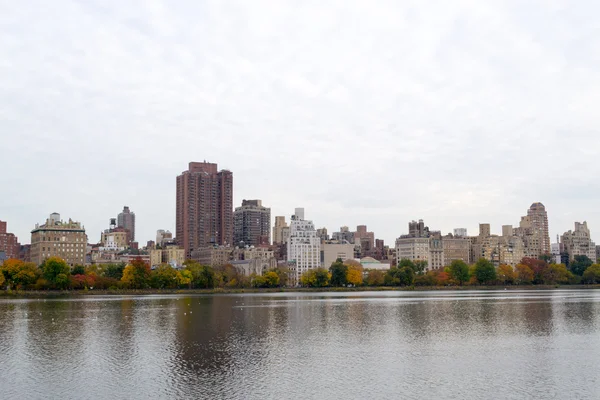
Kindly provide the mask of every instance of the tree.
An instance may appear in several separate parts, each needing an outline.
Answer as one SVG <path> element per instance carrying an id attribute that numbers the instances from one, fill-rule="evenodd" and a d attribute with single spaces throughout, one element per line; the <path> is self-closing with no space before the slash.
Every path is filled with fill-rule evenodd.
<path id="1" fill-rule="evenodd" d="M 574 277 L 573 273 L 567 269 L 566 265 L 562 264 L 550 264 L 548 268 L 544 270 L 543 277 L 543 282 L 546 284 L 566 284 L 570 282 Z"/>
<path id="2" fill-rule="evenodd" d="M 600 264 L 594 264 L 587 268 L 583 274 L 583 282 L 591 284 L 600 283 Z"/>
<path id="3" fill-rule="evenodd" d="M 163 264 L 158 267 L 155 270 L 151 271 L 150 282 L 151 287 L 161 289 L 170 289 L 174 288 L 178 285 L 177 272 L 174 268 L 167 264 Z"/>
<path id="4" fill-rule="evenodd" d="M 453 260 L 448 268 L 448 272 L 451 278 L 458 282 L 461 286 L 469 280 L 469 267 L 464 261 L 460 260 Z"/>
<path id="5" fill-rule="evenodd" d="M 126 264 L 123 263 L 119 264 L 108 264 L 104 272 L 104 276 L 108 278 L 112 278 L 117 280 L 121 280 L 125 266 L 125 265 Z"/>
<path id="6" fill-rule="evenodd" d="M 534 277 L 534 273 L 533 272 L 529 266 L 524 264 L 518 264 L 515 269 L 516 269 L 516 279 L 518 284 L 529 284 L 533 281 Z"/>
<path id="7" fill-rule="evenodd" d="M 184 286 L 191 287 L 193 276 L 190 270 L 184 270 L 182 271 L 177 271 L 177 281 L 179 286 Z"/>
<path id="8" fill-rule="evenodd" d="M 1 273 L 5 279 L 5 284 L 10 288 L 20 288 L 25 286 L 34 284 L 38 279 L 40 275 L 40 270 L 34 263 L 27 263 L 21 260 L 15 259 L 9 259 L 4 261 L 4 262 L 0 268 Z"/>
<path id="9" fill-rule="evenodd" d="M 0 273 L 0 288 L 3 287 L 6 280 L 3 274 Z"/>
<path id="10" fill-rule="evenodd" d="M 384 283 L 384 278 L 385 274 L 382 271 L 378 270 L 369 270 L 367 274 L 366 283 L 367 286 L 382 286 Z"/>
<path id="11" fill-rule="evenodd" d="M 137 258 L 132 260 L 130 264 L 125 267 L 121 281 L 130 288 L 136 289 L 140 289 L 147 288 L 151 272 L 149 265 L 144 262 L 141 258 Z"/>
<path id="12" fill-rule="evenodd" d="M 484 258 L 480 258 L 475 265 L 475 275 L 479 283 L 484 284 L 488 284 L 496 280 L 496 271 L 492 263 L 488 260 Z"/>
<path id="13" fill-rule="evenodd" d="M 436 271 L 429 271 L 426 273 L 421 275 L 417 275 L 415 278 L 415 285 L 420 286 L 435 286 L 437 283 L 437 276 L 438 272 Z"/>
<path id="14" fill-rule="evenodd" d="M 409 267 L 403 267 L 398 269 L 398 278 L 399 280 L 401 285 L 409 286 L 413 285 L 415 278 L 415 270 Z"/>
<path id="15" fill-rule="evenodd" d="M 347 276 L 347 282 L 352 285 L 357 286 L 362 285 L 363 281 L 363 274 L 362 269 L 361 269 L 355 267 L 348 269 Z"/>
<path id="16" fill-rule="evenodd" d="M 269 271 L 263 275 L 265 282 L 266 287 L 273 288 L 278 287 L 280 283 L 280 279 L 278 274 L 277 273 L 273 271 Z"/>
<path id="17" fill-rule="evenodd" d="M 532 258 L 525 257 L 521 260 L 521 264 L 527 265 L 533 273 L 533 277 L 532 282 L 535 283 L 543 283 L 544 281 L 543 276 L 545 272 L 549 266 L 549 264 L 543 260 Z"/>
<path id="18" fill-rule="evenodd" d="M 41 269 L 42 269 L 44 278 L 49 282 L 59 288 L 63 289 L 67 287 L 69 283 L 70 268 L 64 260 L 60 258 L 56 257 L 48 257 L 42 264 Z"/>
<path id="19" fill-rule="evenodd" d="M 301 275 L 301 283 L 303 286 L 314 287 L 324 287 L 328 286 L 331 278 L 331 274 L 323 268 L 319 268 L 313 269 L 307 271 Z"/>
<path id="20" fill-rule="evenodd" d="M 414 266 L 413 268 L 414 272 L 418 275 L 420 275 L 424 274 L 426 269 L 428 265 L 428 262 L 424 260 L 418 260 L 414 262 Z"/>
<path id="21" fill-rule="evenodd" d="M 339 257 L 336 261 L 331 264 L 329 271 L 331 274 L 331 283 L 330 281 L 331 286 L 345 286 L 348 282 L 347 278 L 348 270 L 348 266 L 344 265 L 342 260 Z"/>
<path id="22" fill-rule="evenodd" d="M 503 282 L 505 284 L 512 284 L 515 282 L 516 278 L 516 274 L 512 266 L 504 264 L 501 264 L 498 268 L 497 275 L 499 280 Z"/>
<path id="23" fill-rule="evenodd" d="M 75 265 L 71 271 L 71 275 L 83 275 L 85 274 L 85 270 L 84 266 L 80 265 Z"/>
<path id="24" fill-rule="evenodd" d="M 279 286 L 280 286 L 284 287 L 288 285 L 289 281 L 289 275 L 290 271 L 289 268 L 285 267 L 277 267 L 277 268 L 270 270 L 277 274 L 279 278 Z"/>
<path id="25" fill-rule="evenodd" d="M 395 267 L 391 267 L 386 273 L 384 277 L 384 284 L 388 286 L 399 286 L 401 283 L 399 276 L 399 268 Z"/>
<path id="26" fill-rule="evenodd" d="M 570 268 L 569 268 L 572 273 L 576 275 L 582 276 L 586 269 L 592 265 L 593 261 L 588 257 L 584 255 L 577 255 L 574 257 L 574 261 L 570 264 Z"/>

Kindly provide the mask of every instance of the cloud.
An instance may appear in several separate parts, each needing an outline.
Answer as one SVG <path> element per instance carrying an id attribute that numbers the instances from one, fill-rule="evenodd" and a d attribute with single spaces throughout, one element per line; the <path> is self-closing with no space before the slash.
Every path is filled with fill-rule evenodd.
<path id="1" fill-rule="evenodd" d="M 244 198 L 261 198 L 275 215 L 290 215 L 295 207 L 304 206 L 316 225 L 335 230 L 342 225 L 366 224 L 388 242 L 406 231 L 407 220 L 422 218 L 433 229 L 447 231 L 462 225 L 474 232 L 479 222 L 491 222 L 498 232 L 501 224 L 516 224 L 532 202 L 541 200 L 548 208 L 552 234 L 572 228 L 573 209 L 595 229 L 600 223 L 592 200 L 599 194 L 597 156 L 599 149 L 596 106 L 600 97 L 599 41 L 593 16 L 600 6 L 592 2 L 552 2 L 516 3 L 409 1 L 266 2 L 193 1 L 62 2 L 33 1 L 25 7 L 9 3 L 0 6 L 0 73 L 4 78 L 0 95 L 0 165 L 5 172 L 0 181 L 5 190 L 0 215 L 23 242 L 29 242 L 29 231 L 52 211 L 83 221 L 92 242 L 126 203 L 137 215 L 139 240 L 153 239 L 156 229 L 174 229 L 175 177 L 193 160 L 208 160 L 234 171 L 236 205 Z"/>

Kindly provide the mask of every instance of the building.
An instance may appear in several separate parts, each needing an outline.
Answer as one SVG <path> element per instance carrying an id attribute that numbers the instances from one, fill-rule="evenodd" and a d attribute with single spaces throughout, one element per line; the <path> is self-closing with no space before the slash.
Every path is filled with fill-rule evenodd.
<path id="1" fill-rule="evenodd" d="M 190 259 L 193 251 L 210 246 L 232 245 L 233 241 L 233 174 L 227 170 L 217 171 L 217 164 L 202 162 L 190 162 L 188 170 L 179 175 L 176 180 L 176 242 L 185 249 L 186 257 Z"/>
<path id="2" fill-rule="evenodd" d="M 472 263 L 471 256 L 471 240 L 465 236 L 457 236 L 455 229 L 455 234 L 446 236 L 442 238 L 442 243 L 444 254 L 444 262 L 445 266 L 449 266 L 454 260 L 460 260 L 468 264 Z"/>
<path id="3" fill-rule="evenodd" d="M 149 251 L 150 259 L 150 266 L 154 268 L 162 264 L 168 264 L 174 268 L 182 268 L 185 261 L 185 250 L 177 246 L 168 246 L 163 249 L 155 249 Z"/>
<path id="4" fill-rule="evenodd" d="M 363 268 L 364 271 L 373 270 L 388 271 L 391 267 L 391 265 L 389 261 L 383 261 L 377 260 L 371 257 L 365 257 L 361 259 L 360 258 L 360 263 Z"/>
<path id="5" fill-rule="evenodd" d="M 456 237 L 466 237 L 468 236 L 466 228 L 455 228 L 453 231 L 453 235 Z"/>
<path id="6" fill-rule="evenodd" d="M 262 200 L 242 200 L 242 206 L 236 208 L 233 215 L 234 223 L 234 241 L 235 245 L 250 246 L 269 245 L 271 236 L 270 234 L 271 212 L 270 208 L 262 206 Z"/>
<path id="7" fill-rule="evenodd" d="M 513 234 L 521 238 L 524 244 L 525 252 L 526 257 L 536 258 L 542 255 L 551 253 L 547 213 L 545 207 L 542 203 L 537 202 L 532 204 L 527 212 L 527 215 L 522 217 L 518 228 L 513 229 Z"/>
<path id="8" fill-rule="evenodd" d="M 290 234 L 287 246 L 287 260 L 294 263 L 290 274 L 294 285 L 300 283 L 300 276 L 305 272 L 311 269 L 315 269 L 321 267 L 320 252 L 320 240 L 316 233 L 313 222 L 304 219 L 304 208 L 296 208 L 295 213 L 291 218 L 290 227 Z"/>
<path id="9" fill-rule="evenodd" d="M 354 258 L 354 245 L 350 243 L 346 242 L 341 243 L 337 241 L 326 241 L 323 243 L 321 243 L 320 258 L 322 267 L 328 269 L 334 261 L 335 262 L 339 257 L 343 261 Z"/>
<path id="10" fill-rule="evenodd" d="M 354 232 L 351 232 L 347 226 L 341 226 L 339 232 L 334 232 L 332 235 L 332 240 L 339 241 L 337 242 L 342 242 L 355 243 L 354 238 Z"/>
<path id="11" fill-rule="evenodd" d="M 59 257 L 65 260 L 71 266 L 85 264 L 87 249 L 87 236 L 84 228 L 81 224 L 70 219 L 66 222 L 61 220 L 59 213 L 52 213 L 43 225 L 36 224 L 31 236 L 31 261 L 40 266 L 46 258 L 53 257 Z"/>
<path id="12" fill-rule="evenodd" d="M 128 206 L 124 206 L 123 211 L 117 215 L 117 227 L 125 229 L 129 232 L 128 244 L 135 241 L 135 213 L 131 212 Z"/>
<path id="13" fill-rule="evenodd" d="M 127 249 L 129 242 L 129 233 L 126 231 L 117 231 L 111 232 L 106 230 L 101 236 L 101 246 L 107 249 L 122 250 Z"/>
<path id="14" fill-rule="evenodd" d="M 273 244 L 280 244 L 287 243 L 287 238 L 289 238 L 289 228 L 285 220 L 285 216 L 275 216 L 275 223 L 273 227 Z"/>
<path id="15" fill-rule="evenodd" d="M 16 236 L 12 233 L 7 232 L 7 222 L 3 221 L 0 221 L 0 251 L 4 252 L 5 257 L 8 259 L 15 258 L 19 258 L 20 245 Z"/>
<path id="16" fill-rule="evenodd" d="M 158 229 L 156 235 L 156 240 L 155 245 L 161 247 L 166 243 L 169 243 L 173 241 L 173 237 L 172 233 L 168 230 Z"/>
<path id="17" fill-rule="evenodd" d="M 590 232 L 586 220 L 583 223 L 575 222 L 575 230 L 566 232 L 561 236 L 561 250 L 568 254 L 570 262 L 574 261 L 576 255 L 588 256 L 592 261 L 596 261 L 596 245 L 591 239 Z"/>
<path id="18" fill-rule="evenodd" d="M 324 227 L 322 228 L 317 229 L 317 234 L 322 244 L 330 239 L 329 236 L 327 228 Z"/>
<path id="19" fill-rule="evenodd" d="M 223 266 L 229 264 L 234 258 L 234 253 L 235 248 L 228 246 L 209 246 L 205 247 L 202 247 L 192 252 L 192 259 L 200 263 L 201 265 L 210 266 L 214 268 Z"/>
<path id="20" fill-rule="evenodd" d="M 425 237 L 412 237 L 405 235 L 408 237 L 401 237 L 396 240 L 396 255 L 398 262 L 403 259 L 407 259 L 413 261 L 424 261 L 429 263 L 429 238 Z"/>
<path id="21" fill-rule="evenodd" d="M 429 237 L 429 227 L 425 226 L 424 222 L 421 218 L 418 222 L 413 220 L 414 221 L 409 222 L 409 232 L 408 236 L 410 237 L 417 238 Z"/>

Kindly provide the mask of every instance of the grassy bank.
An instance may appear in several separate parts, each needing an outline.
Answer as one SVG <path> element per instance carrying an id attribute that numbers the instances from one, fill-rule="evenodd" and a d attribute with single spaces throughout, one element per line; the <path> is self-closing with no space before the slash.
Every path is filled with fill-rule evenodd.
<path id="1" fill-rule="evenodd" d="M 464 291 L 487 290 L 544 290 L 567 289 L 600 289 L 600 285 L 524 285 L 520 286 L 428 286 L 406 287 L 356 287 L 350 288 L 336 287 L 314 288 L 277 288 L 265 289 L 247 288 L 225 289 L 221 288 L 209 289 L 175 289 L 171 290 L 149 289 L 91 290 L 69 290 L 61 291 L 57 290 L 29 291 L 5 290 L 0 292 L 1 297 L 24 297 L 28 298 L 49 297 L 66 297 L 112 295 L 120 296 L 127 295 L 167 295 L 171 294 L 186 295 L 197 295 L 259 293 L 285 293 L 338 292 L 350 293 L 354 292 L 381 291 L 391 292 L 396 291 L 441 291 L 445 290 Z"/>

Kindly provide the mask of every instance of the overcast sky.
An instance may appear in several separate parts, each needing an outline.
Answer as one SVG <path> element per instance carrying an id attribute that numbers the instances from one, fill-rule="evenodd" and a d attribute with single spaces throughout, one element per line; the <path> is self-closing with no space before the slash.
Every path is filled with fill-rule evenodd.
<path id="1" fill-rule="evenodd" d="M 30 242 L 30 230 L 54 211 L 84 223 L 91 243 L 126 204 L 137 214 L 137 238 L 141 243 L 154 238 L 156 229 L 175 229 L 175 179 L 191 161 L 210 161 L 234 172 L 234 206 L 244 199 L 261 198 L 274 215 L 291 215 L 295 207 L 305 207 L 307 218 L 332 232 L 345 225 L 365 224 L 388 243 L 407 231 L 407 221 L 422 218 L 430 228 L 446 232 L 461 226 L 476 234 L 479 222 L 491 222 L 493 232 L 500 233 L 502 224 L 517 224 L 532 202 L 542 201 L 548 210 L 551 237 L 572 228 L 574 221 L 587 220 L 593 233 L 600 232 L 599 179 L 600 123 L 600 2 L 588 1 L 425 1 L 151 1 L 5 1 L 0 1 L 0 217 L 24 244 Z"/>

